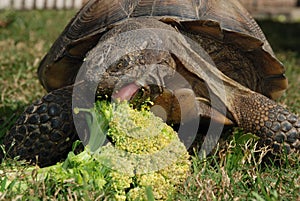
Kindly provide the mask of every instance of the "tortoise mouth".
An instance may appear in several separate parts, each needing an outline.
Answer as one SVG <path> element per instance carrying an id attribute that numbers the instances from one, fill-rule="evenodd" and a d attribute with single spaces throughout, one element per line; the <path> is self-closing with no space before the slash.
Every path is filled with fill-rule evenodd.
<path id="1" fill-rule="evenodd" d="M 141 88 L 137 84 L 133 82 L 134 83 L 130 83 L 124 86 L 119 90 L 114 92 L 111 97 L 112 97 L 113 100 L 118 100 L 123 101 L 127 100 L 128 101 L 132 99 L 139 90 Z"/>

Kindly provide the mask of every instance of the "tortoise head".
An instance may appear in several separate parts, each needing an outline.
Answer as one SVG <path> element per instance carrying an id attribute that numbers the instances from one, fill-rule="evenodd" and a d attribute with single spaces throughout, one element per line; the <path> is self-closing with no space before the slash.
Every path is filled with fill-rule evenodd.
<path id="1" fill-rule="evenodd" d="M 188 107 L 187 111 L 192 111 L 196 108 L 195 104 L 188 103 L 197 96 L 210 101 L 210 91 L 218 91 L 219 94 L 225 94 L 220 87 L 216 86 L 223 77 L 222 73 L 216 69 L 208 54 L 195 42 L 181 34 L 173 28 L 166 24 L 155 19 L 143 18 L 139 18 L 133 20 L 129 19 L 115 27 L 103 36 L 99 42 L 87 55 L 80 69 L 76 78 L 76 83 L 84 82 L 88 83 L 88 88 L 98 95 L 105 95 L 123 99 L 130 99 L 135 95 L 137 91 L 141 92 L 155 102 L 166 103 L 162 106 L 165 108 L 170 105 L 166 99 L 172 99 L 176 94 L 184 97 L 182 100 Z M 218 100 L 219 107 L 224 106 L 222 100 Z M 179 122 L 180 115 L 172 120 Z M 167 109 L 168 113 L 178 105 Z M 210 90 L 206 85 L 214 87 Z"/>

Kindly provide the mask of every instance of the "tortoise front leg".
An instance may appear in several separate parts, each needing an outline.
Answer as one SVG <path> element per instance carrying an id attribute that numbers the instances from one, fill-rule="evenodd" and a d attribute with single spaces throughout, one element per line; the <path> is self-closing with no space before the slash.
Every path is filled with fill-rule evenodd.
<path id="1" fill-rule="evenodd" d="M 5 147 L 8 157 L 13 157 L 20 156 L 20 159 L 25 159 L 33 162 L 37 161 L 40 166 L 47 166 L 55 163 L 66 157 L 69 151 L 71 150 L 73 142 L 78 139 L 73 122 L 72 113 L 72 87 L 67 87 L 53 91 L 46 95 L 40 100 L 30 105 L 20 117 L 7 135 L 4 140 Z"/>
<path id="2" fill-rule="evenodd" d="M 264 145 L 269 145 L 275 152 L 279 152 L 284 150 L 288 153 L 293 152 L 300 152 L 300 118 L 275 102 L 260 94 L 254 92 L 250 95 L 243 95 L 238 97 L 233 104 L 234 112 L 238 125 L 245 130 L 257 134 L 261 139 L 261 143 Z"/>

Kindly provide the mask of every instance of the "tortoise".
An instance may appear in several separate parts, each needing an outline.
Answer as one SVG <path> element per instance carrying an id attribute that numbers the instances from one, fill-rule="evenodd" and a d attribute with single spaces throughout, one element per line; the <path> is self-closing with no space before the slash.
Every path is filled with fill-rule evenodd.
<path id="1" fill-rule="evenodd" d="M 207 0 L 203 1 L 191 0 L 166 0 L 162 1 L 148 0 L 89 0 L 69 23 L 41 62 L 38 71 L 39 81 L 49 93 L 28 107 L 7 135 L 4 142 L 9 157 L 21 156 L 20 158 L 37 162 L 41 166 L 48 166 L 64 158 L 71 149 L 73 142 L 78 138 L 72 108 L 75 99 L 84 102 L 84 92 L 89 91 L 95 99 L 105 97 L 132 100 L 137 97 L 141 99 L 148 98 L 165 110 L 165 120 L 171 124 L 180 124 L 184 116 L 187 122 L 199 117 L 231 127 L 238 126 L 259 136 L 261 145 L 271 147 L 274 152 L 300 152 L 300 118 L 274 101 L 284 93 L 288 85 L 284 67 L 274 54 L 260 27 L 241 4 L 236 0 Z M 79 86 L 83 95 L 72 98 L 74 86 Z M 182 85 L 175 75 L 180 75 L 186 82 Z M 121 79 L 123 84 L 116 91 L 115 88 Z M 178 103 L 178 97 L 183 97 L 182 105 Z M 173 87 L 166 87 L 168 81 Z M 145 81 L 145 76 L 152 81 Z M 89 89 L 96 86 L 96 91 Z M 110 61 L 109 65 L 102 60 Z"/>

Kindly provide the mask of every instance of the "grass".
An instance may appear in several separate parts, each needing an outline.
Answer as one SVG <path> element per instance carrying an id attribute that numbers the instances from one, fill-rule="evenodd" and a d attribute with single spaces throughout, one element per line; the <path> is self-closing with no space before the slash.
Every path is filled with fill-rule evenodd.
<path id="1" fill-rule="evenodd" d="M 197 158 L 193 160 L 193 168 L 194 172 L 188 180 L 183 186 L 177 195 L 179 200 L 258 200 L 265 201 L 280 200 L 300 200 L 300 169 L 299 156 L 294 155 L 290 158 L 295 162 L 287 162 L 279 166 L 272 164 L 265 166 L 259 158 L 264 155 L 265 150 L 256 151 L 254 142 L 249 141 L 246 143 L 240 143 L 236 140 L 232 140 L 227 147 L 218 151 L 218 155 L 212 156 L 205 160 Z M 235 131 L 233 136 L 237 137 L 241 134 L 239 131 Z"/>
<path id="2" fill-rule="evenodd" d="M 37 76 L 37 68 L 40 61 L 64 27 L 70 18 L 74 15 L 74 11 L 48 11 L 46 14 L 41 11 L 23 12 L 4 11 L 0 13 L 0 21 L 5 21 L 10 22 L 4 27 L 0 27 L 0 68 L 1 72 L 0 81 L 0 132 L 0 136 L 7 131 L 11 124 L 11 120 L 16 118 L 24 109 L 25 106 L 31 102 L 37 99 L 46 93 L 39 83 Z"/>
<path id="3" fill-rule="evenodd" d="M 0 94 L 0 138 L 7 132 L 15 120 L 28 104 L 46 93 L 38 81 L 36 73 L 39 62 L 69 20 L 76 11 L 40 11 L 20 12 L 6 11 L 0 13 Z M 217 155 L 207 159 L 194 159 L 193 166 L 194 171 L 188 181 L 180 189 L 176 196 L 176 200 L 296 200 L 300 200 L 300 169 L 299 156 L 291 156 L 295 158 L 281 166 L 272 165 L 265 167 L 259 164 L 253 149 L 238 144 L 234 139 L 228 147 L 219 151 Z M 287 93 L 279 100 L 281 104 L 286 105 L 294 112 L 300 114 L 300 95 L 299 91 L 300 81 L 300 49 L 299 35 L 295 26 L 299 28 L 300 24 L 278 23 L 262 20 L 261 24 L 279 59 L 284 63 L 287 68 L 286 74 L 290 83 Z M 69 180 L 63 185 L 58 186 L 54 181 L 49 180 L 41 181 L 35 180 L 33 175 L 33 180 L 28 180 L 29 188 L 25 195 L 15 194 L 3 188 L 6 181 L 4 177 L 0 176 L 0 199 L 14 200 L 23 199 L 30 199 L 86 200 L 105 199 L 103 194 L 91 186 L 81 186 Z M 4 167 L 6 172 L 18 170 L 18 175 L 14 181 L 25 179 L 23 170 L 24 166 L 14 161 L 7 161 L 6 166 L 0 165 L 0 175 Z"/>

